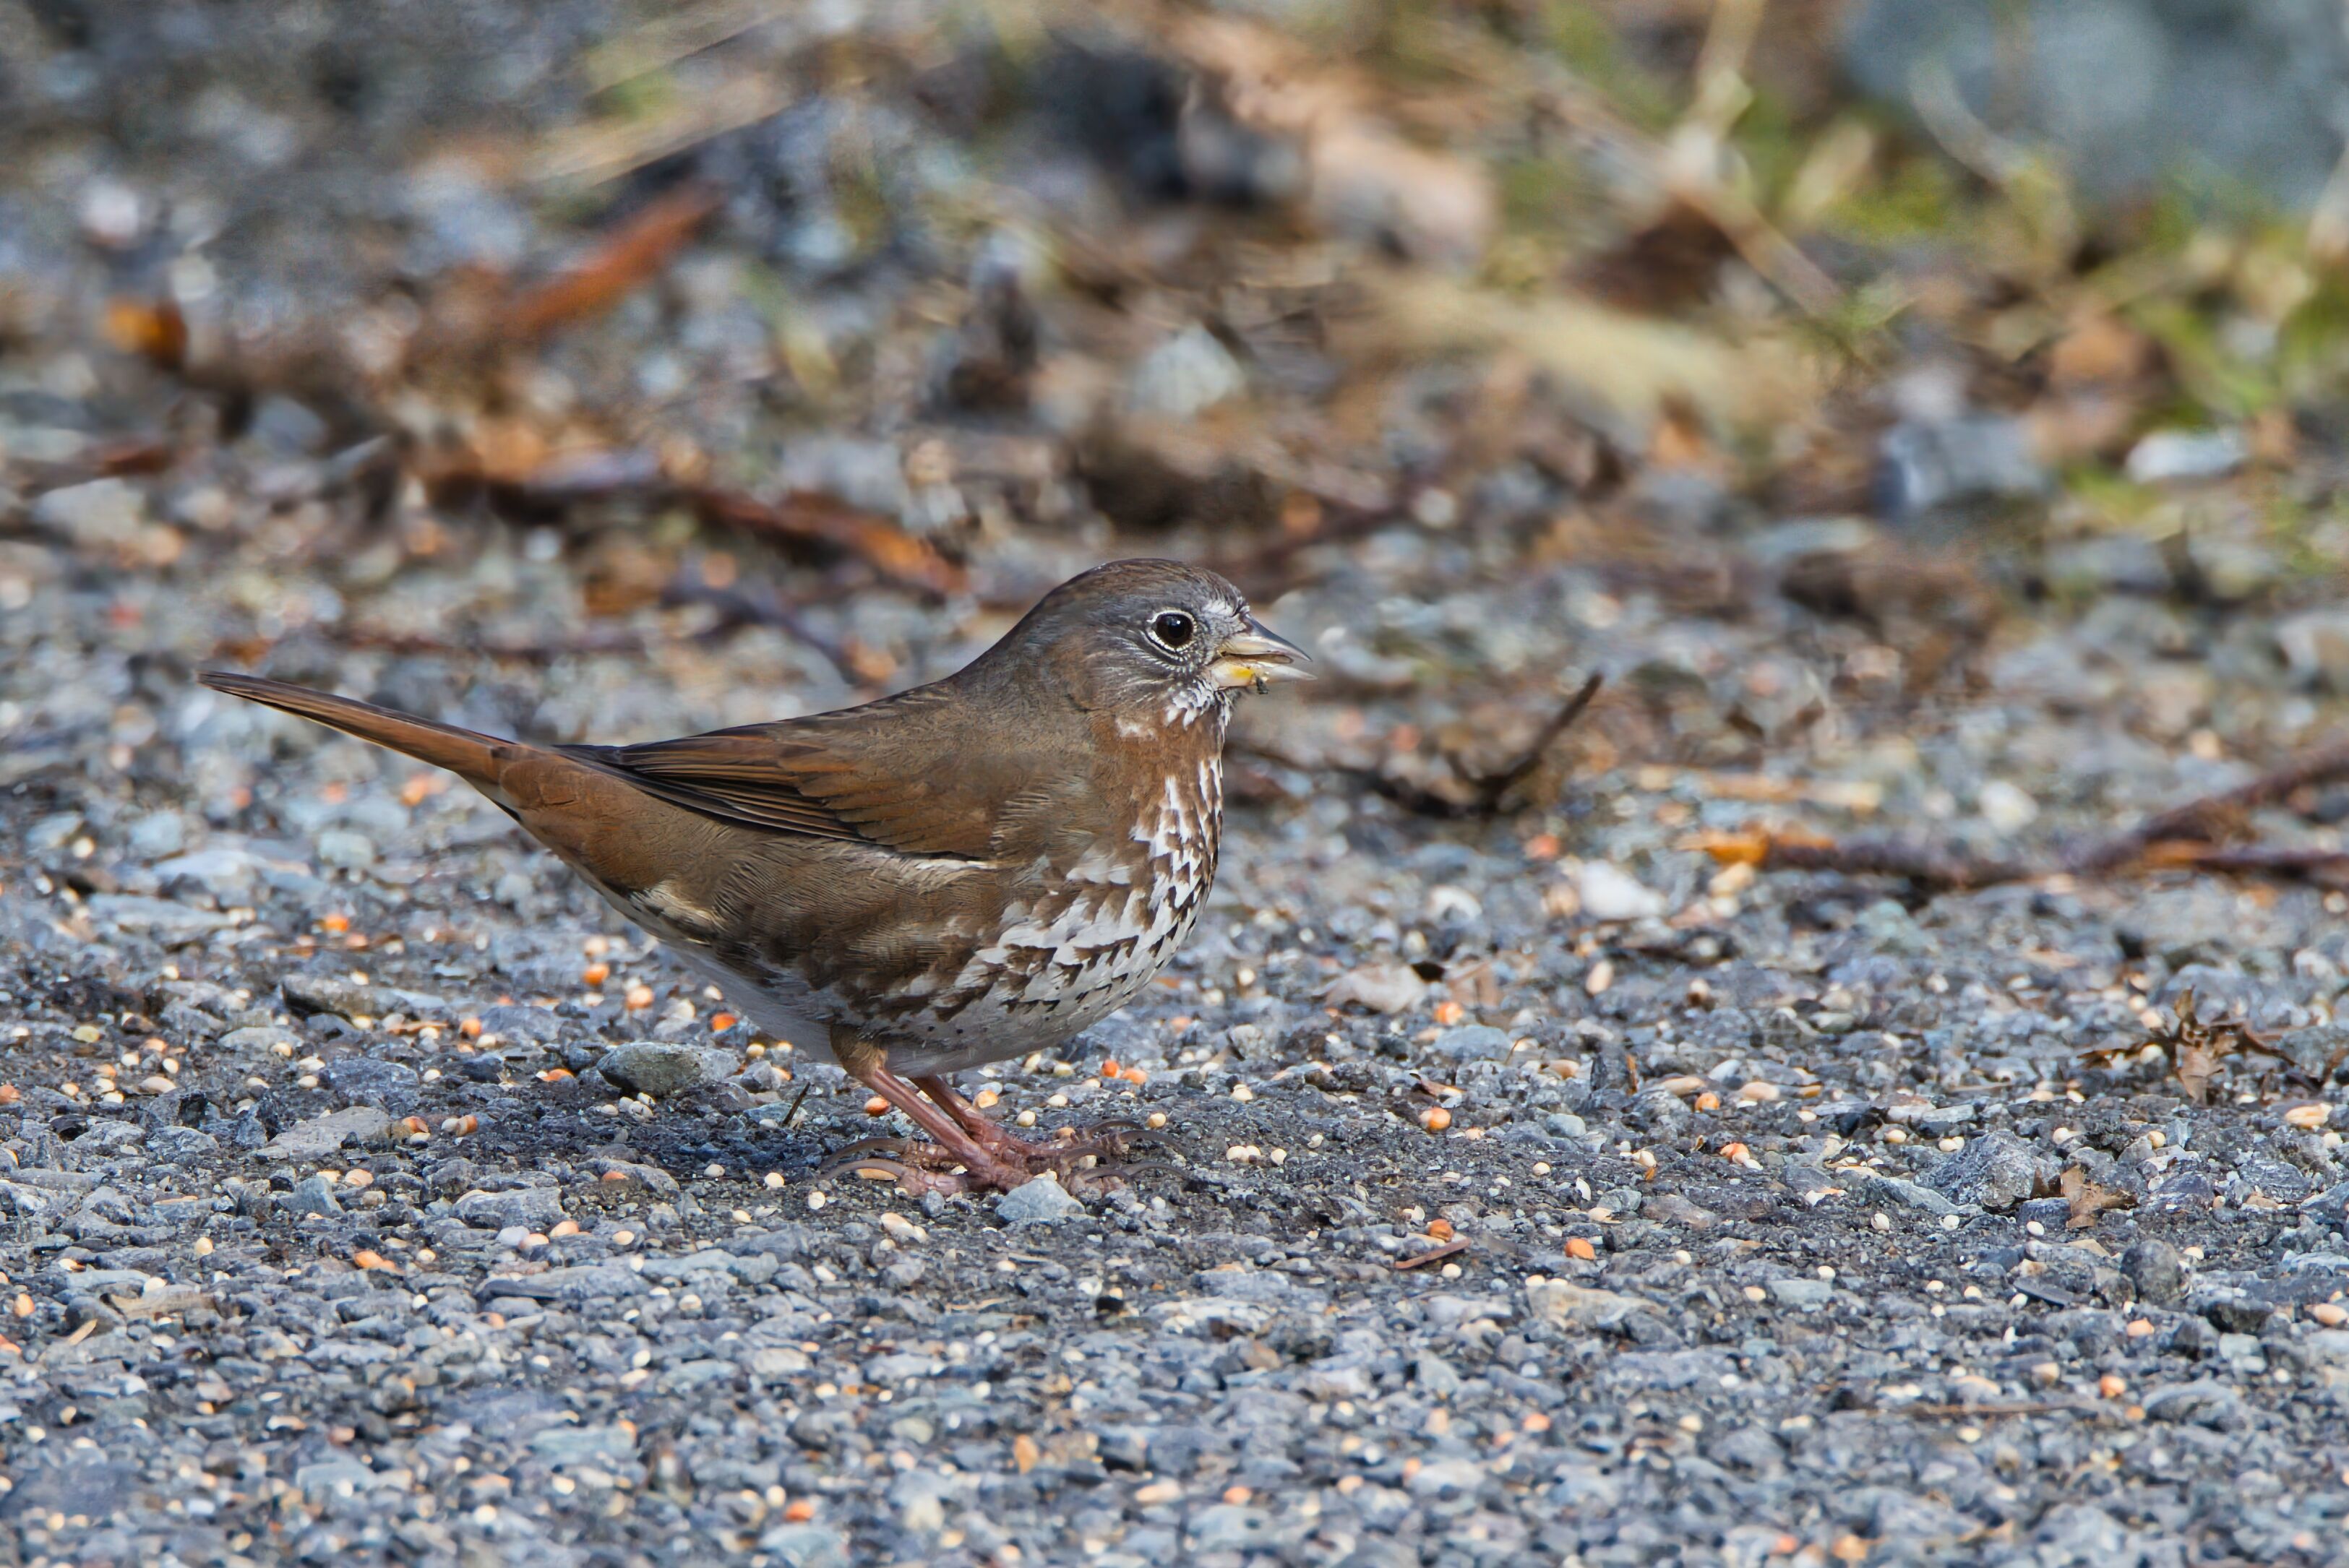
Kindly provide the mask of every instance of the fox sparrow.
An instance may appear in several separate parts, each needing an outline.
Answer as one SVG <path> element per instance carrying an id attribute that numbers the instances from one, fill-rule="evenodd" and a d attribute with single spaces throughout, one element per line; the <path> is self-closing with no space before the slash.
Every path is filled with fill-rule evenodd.
<path id="1" fill-rule="evenodd" d="M 636 746 L 543 746 L 503 740 L 277 681 L 212 671 L 205 685 L 313 719 L 458 773 L 580 873 L 618 911 L 719 983 L 763 1029 L 832 1057 L 928 1135 L 848 1162 L 885 1170 L 915 1188 L 1006 1188 L 1117 1146 L 1113 1138 L 1034 1144 L 1001 1130 L 952 1088 L 947 1074 L 1061 1043 L 1130 1001 L 1191 933 L 1216 872 L 1221 814 L 1221 750 L 1236 694 L 1301 673 L 1301 651 L 1257 623 L 1238 591 L 1218 576 L 1174 562 L 1135 560 L 1104 565 L 1061 585 L 980 657 L 951 677 L 855 708 Z"/>

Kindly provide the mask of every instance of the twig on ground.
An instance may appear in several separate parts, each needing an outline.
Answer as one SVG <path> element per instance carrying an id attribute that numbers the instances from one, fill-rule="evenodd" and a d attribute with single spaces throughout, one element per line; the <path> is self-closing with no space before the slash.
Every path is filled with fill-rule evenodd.
<path id="1" fill-rule="evenodd" d="M 663 591 L 662 603 L 667 605 L 703 604 L 717 612 L 717 620 L 699 635 L 702 641 L 712 641 L 745 625 L 774 628 L 819 655 L 844 679 L 854 683 L 860 679 L 847 648 L 809 626 L 797 609 L 769 594 L 753 594 L 738 588 L 719 588 L 681 576 Z"/>
<path id="2" fill-rule="evenodd" d="M 1749 861 L 1761 870 L 1815 871 L 1857 876 L 1897 876 L 1930 891 L 1964 891 L 2055 875 L 2100 876 L 2135 868 L 2289 875 L 2325 883 L 2349 882 L 2349 851 L 2311 846 L 2229 845 L 2220 841 L 2240 834 L 2250 812 L 2317 785 L 2349 776 L 2349 740 L 2319 748 L 2229 790 L 2202 797 L 2159 813 L 2136 827 L 2072 851 L 2021 859 L 1994 859 L 1915 839 L 1830 841 L 1808 834 L 1733 833 L 1707 835 L 1698 842 L 1720 861 Z"/>
<path id="3" fill-rule="evenodd" d="M 937 601 L 964 592 L 968 583 L 964 569 L 891 520 L 819 492 L 798 490 L 771 503 L 745 492 L 670 480 L 656 455 L 636 449 L 569 453 L 521 476 L 502 475 L 464 458 L 427 475 L 428 490 L 444 505 L 465 494 L 478 494 L 501 511 L 539 518 L 584 503 L 626 501 L 647 508 L 678 504 L 692 511 L 705 526 L 757 536 L 798 549 L 861 560 L 886 581 Z"/>
<path id="4" fill-rule="evenodd" d="M 1390 776 L 1377 769 L 1331 763 L 1309 763 L 1257 742 L 1241 742 L 1235 748 L 1277 766 L 1308 773 L 1334 773 L 1354 780 L 1415 814 L 1453 820 L 1485 819 L 1501 814 L 1508 793 L 1538 768 L 1548 749 L 1586 710 L 1603 684 L 1604 676 L 1594 672 L 1544 725 L 1532 744 L 1508 765 L 1495 772 L 1461 777 L 1469 792 L 1464 799 Z"/>
<path id="5" fill-rule="evenodd" d="M 1909 839 L 1834 841 L 1804 838 L 1765 839 L 1757 863 L 1762 870 L 1819 871 L 1858 876 L 1894 876 L 1933 889 L 1962 891 L 2030 878 L 2052 870 L 2017 861 L 1981 859 L 1956 849 Z M 1713 848 L 1717 859 L 1747 858 Z"/>
<path id="6" fill-rule="evenodd" d="M 2245 875 L 2266 874 L 2303 879 L 2327 887 L 2349 886 L 2349 851 L 2302 846 L 2256 844 L 2220 848 L 2167 840 L 2148 846 L 2143 859 L 2148 869 L 2185 869 Z"/>
<path id="7" fill-rule="evenodd" d="M 577 265 L 512 299 L 500 324 L 504 336 L 512 341 L 529 342 L 562 326 L 602 314 L 664 271 L 720 201 L 717 188 L 696 182 L 660 197 L 625 221 Z"/>
<path id="8" fill-rule="evenodd" d="M 160 473 L 169 468 L 178 453 L 171 441 L 160 437 L 127 436 L 98 441 L 74 459 L 54 461 L 26 461 L 18 465 L 21 490 L 29 496 L 103 478 Z"/>
<path id="9" fill-rule="evenodd" d="M 1534 740 L 1516 760 L 1504 769 L 1472 779 L 1476 791 L 1477 815 L 1489 815 L 1497 810 L 1504 797 L 1539 766 L 1548 749 L 1590 705 L 1604 683 L 1604 676 L 1595 671 L 1542 727 Z"/>
<path id="10" fill-rule="evenodd" d="M 2319 748 L 2230 789 L 2196 799 L 2150 818 L 2145 824 L 2076 859 L 2066 869 L 2086 873 L 2137 858 L 2157 842 L 2215 843 L 2222 833 L 2233 831 L 2249 811 L 2285 799 L 2301 789 L 2349 776 L 2349 740 L 2341 740 Z"/>
<path id="11" fill-rule="evenodd" d="M 1429 1251 L 1408 1259 L 1399 1260 L 1393 1266 L 1398 1272 L 1414 1269 L 1454 1256 L 1468 1249 L 1471 1243 L 1467 1238 L 1455 1237 Z"/>
<path id="12" fill-rule="evenodd" d="M 813 544 L 856 557 L 895 583 L 941 600 L 966 591 L 968 580 L 963 569 L 893 521 L 819 492 L 798 490 L 769 504 L 745 493 L 708 487 L 690 487 L 682 495 L 706 525 L 721 527 L 797 544 Z"/>

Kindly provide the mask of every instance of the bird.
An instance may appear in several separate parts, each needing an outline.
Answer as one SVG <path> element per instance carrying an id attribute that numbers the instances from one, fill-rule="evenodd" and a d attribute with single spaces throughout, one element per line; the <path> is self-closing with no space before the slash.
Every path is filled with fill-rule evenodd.
<path id="1" fill-rule="evenodd" d="M 1231 582 L 1174 560 L 1131 559 L 1097 566 L 1050 590 L 1009 632 L 953 676 L 854 707 L 647 743 L 544 745 L 496 738 L 290 683 L 218 670 L 198 676 L 203 686 L 316 721 L 458 774 L 575 872 L 612 907 L 709 979 L 760 1028 L 837 1065 L 915 1124 L 919 1139 L 858 1144 L 843 1163 L 892 1177 L 916 1193 L 1007 1191 L 1048 1172 L 1062 1181 L 1128 1146 L 1118 1131 L 1032 1142 L 1001 1129 L 952 1087 L 955 1072 L 1061 1045 L 1132 1000 L 1191 935 L 1219 863 L 1226 730 L 1238 696 L 1309 676 L 1305 652 L 1261 624 Z"/>

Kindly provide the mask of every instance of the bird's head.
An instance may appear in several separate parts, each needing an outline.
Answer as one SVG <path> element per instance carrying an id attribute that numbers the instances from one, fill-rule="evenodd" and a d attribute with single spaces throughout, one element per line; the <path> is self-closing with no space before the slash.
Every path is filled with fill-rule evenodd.
<path id="1" fill-rule="evenodd" d="M 1049 672 L 1087 710 L 1110 710 L 1123 724 L 1189 727 L 1205 717 L 1220 722 L 1238 691 L 1264 691 L 1274 681 L 1308 678 L 1303 651 L 1258 623 L 1237 587 L 1215 573 L 1171 561 L 1142 559 L 1112 562 L 1082 573 L 1050 592 L 986 657 L 986 663 Z"/>

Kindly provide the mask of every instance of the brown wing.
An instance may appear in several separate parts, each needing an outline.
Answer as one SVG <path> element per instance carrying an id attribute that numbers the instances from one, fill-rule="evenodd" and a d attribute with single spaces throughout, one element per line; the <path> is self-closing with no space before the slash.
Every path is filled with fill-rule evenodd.
<path id="1" fill-rule="evenodd" d="M 931 687 L 868 707 L 634 746 L 563 748 L 566 753 L 618 771 L 656 797 L 712 816 L 776 831 L 870 843 L 906 853 L 978 859 L 988 856 L 1004 805 L 1033 785 L 1027 768 L 989 747 L 993 767 L 974 767 L 951 704 Z"/>

